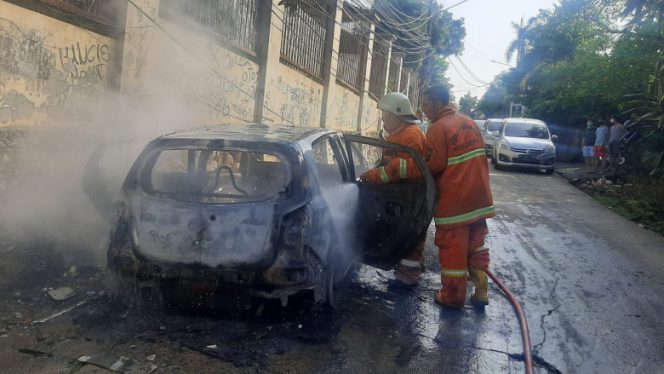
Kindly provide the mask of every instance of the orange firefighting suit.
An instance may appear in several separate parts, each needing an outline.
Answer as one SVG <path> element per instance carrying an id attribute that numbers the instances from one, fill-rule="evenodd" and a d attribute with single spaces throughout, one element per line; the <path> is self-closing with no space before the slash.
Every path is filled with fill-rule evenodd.
<path id="1" fill-rule="evenodd" d="M 389 134 L 386 139 L 388 142 L 406 146 L 414 149 L 420 156 L 424 157 L 426 140 L 424 134 L 416 124 L 406 124 L 394 134 Z M 399 181 L 400 179 L 417 180 L 421 175 L 414 176 L 411 172 L 411 178 L 401 178 L 398 176 L 388 176 L 386 166 L 368 171 L 365 175 L 368 182 L 376 184 L 386 183 Z M 392 172 L 403 173 L 400 175 L 405 176 L 408 174 L 406 170 L 406 160 L 412 160 L 408 153 L 386 149 L 383 153 L 383 159 L 388 165 L 392 162 L 400 163 L 399 170 L 388 169 Z M 417 247 L 404 258 L 407 260 L 423 263 L 424 259 L 424 253 L 425 241 L 423 237 Z"/>
<path id="2" fill-rule="evenodd" d="M 441 300 L 445 305 L 460 308 L 464 305 L 467 285 L 467 267 L 484 271 L 488 270 L 489 260 L 488 250 L 483 247 L 485 237 L 488 232 L 485 219 L 495 216 L 489 181 L 489 175 L 483 140 L 480 131 L 471 119 L 449 107 L 445 107 L 431 119 L 432 124 L 426 135 L 426 157 L 428 166 L 435 180 L 438 193 L 438 199 L 434 217 L 436 227 L 435 242 L 438 247 L 442 281 Z M 405 178 L 414 178 L 420 172 L 412 159 L 393 159 L 379 171 L 382 183 Z M 377 178 L 367 172 L 367 178 Z"/>

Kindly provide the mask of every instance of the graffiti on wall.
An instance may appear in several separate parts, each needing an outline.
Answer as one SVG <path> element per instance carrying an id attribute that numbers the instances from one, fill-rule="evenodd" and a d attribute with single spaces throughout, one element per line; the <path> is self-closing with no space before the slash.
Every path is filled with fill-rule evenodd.
<path id="1" fill-rule="evenodd" d="M 354 93 L 342 87 L 337 86 L 337 92 L 343 92 L 333 103 L 334 107 L 334 119 L 332 125 L 335 128 L 344 131 L 357 131 L 357 116 L 359 105 L 359 97 Z"/>
<path id="2" fill-rule="evenodd" d="M 106 43 L 96 43 L 79 41 L 60 46 L 54 44 L 52 34 L 35 29 L 23 29 L 13 21 L 0 17 L 0 123 L 4 124 L 30 119 L 37 111 L 46 112 L 74 110 L 98 95 L 100 89 L 107 80 L 107 71 L 111 56 L 110 46 Z"/>
<path id="3" fill-rule="evenodd" d="M 381 128 L 381 116 L 380 112 L 377 108 L 377 101 L 371 99 L 365 101 L 364 109 L 362 117 L 362 122 L 360 125 L 362 134 L 368 136 L 377 136 Z"/>
<path id="4" fill-rule="evenodd" d="M 321 89 L 303 85 L 294 84 L 279 77 L 272 85 L 276 89 L 272 93 L 266 95 L 265 106 L 275 113 L 268 113 L 268 115 L 278 115 L 280 122 L 284 122 L 300 126 L 318 127 L 320 121 L 321 95 Z"/>
<path id="5" fill-rule="evenodd" d="M 104 81 L 107 74 L 107 66 L 110 61 L 111 57 L 109 45 L 104 43 L 83 44 L 79 42 L 64 47 L 58 48 L 59 63 L 66 80 L 70 83 L 75 85 L 94 84 Z"/>
<path id="6" fill-rule="evenodd" d="M 191 75 L 184 83 L 186 92 L 194 95 L 198 98 L 205 97 L 209 99 L 204 103 L 210 108 L 209 117 L 216 119 L 235 119 L 249 122 L 253 120 L 254 106 L 258 76 L 258 65 L 239 55 L 223 48 L 215 47 L 212 56 L 215 68 L 212 72 L 206 71 L 201 74 L 190 74 L 199 75 L 198 79 L 191 80 Z"/>

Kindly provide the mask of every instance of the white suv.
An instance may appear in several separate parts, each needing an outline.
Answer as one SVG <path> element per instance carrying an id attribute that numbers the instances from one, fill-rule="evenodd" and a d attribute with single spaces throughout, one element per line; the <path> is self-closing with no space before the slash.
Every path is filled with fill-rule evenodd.
<path id="1" fill-rule="evenodd" d="M 517 167 L 543 170 L 548 174 L 552 174 L 555 168 L 556 150 L 553 141 L 558 139 L 556 135 L 551 135 L 548 128 L 544 122 L 536 119 L 522 118 L 509 118 L 504 120 L 502 128 L 494 143 L 492 158 L 492 162 L 497 170 L 503 167 Z"/>
<path id="2" fill-rule="evenodd" d="M 493 153 L 493 146 L 496 138 L 499 134 L 501 130 L 504 119 L 490 118 L 485 121 L 482 133 L 485 146 L 485 150 L 488 157 L 492 157 Z"/>

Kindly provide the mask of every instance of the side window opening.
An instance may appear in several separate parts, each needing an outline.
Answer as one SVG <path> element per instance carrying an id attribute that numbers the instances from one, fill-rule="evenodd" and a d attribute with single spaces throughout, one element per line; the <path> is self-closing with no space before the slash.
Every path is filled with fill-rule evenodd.
<path id="1" fill-rule="evenodd" d="M 333 186 L 340 185 L 343 183 L 343 176 L 339 157 L 343 157 L 335 152 L 331 138 L 327 137 L 314 143 L 312 147 L 316 167 L 318 174 L 320 186 L 323 189 Z"/>

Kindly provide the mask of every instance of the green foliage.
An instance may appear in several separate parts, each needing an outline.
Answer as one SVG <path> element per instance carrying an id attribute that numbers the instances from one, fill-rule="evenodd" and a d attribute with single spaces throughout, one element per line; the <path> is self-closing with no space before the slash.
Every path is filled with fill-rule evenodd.
<path id="1" fill-rule="evenodd" d="M 448 65 L 443 57 L 461 53 L 463 49 L 463 42 L 466 33 L 463 19 L 454 19 L 451 13 L 445 10 L 443 6 L 436 1 L 430 0 L 377 0 L 373 2 L 372 9 L 381 20 L 377 26 L 377 33 L 394 35 L 394 51 L 405 52 L 404 65 L 419 70 L 419 75 L 423 86 L 428 86 L 434 84 L 449 84 L 449 80 L 445 76 Z"/>
<path id="2" fill-rule="evenodd" d="M 501 74 L 493 80 L 486 92 L 479 102 L 477 107 L 487 118 L 506 117 L 506 108 L 508 107 L 511 97 L 504 83 L 505 74 Z"/>
<path id="3" fill-rule="evenodd" d="M 616 1 L 600 0 L 563 0 L 551 10 L 543 10 L 521 26 L 515 25 L 516 38 L 507 51 L 509 57 L 519 52 L 520 58 L 516 66 L 494 82 L 493 86 L 504 89 L 504 98 L 495 97 L 501 93 L 499 89 L 489 90 L 479 105 L 483 112 L 492 102 L 495 110 L 496 103 L 518 102 L 527 106 L 531 116 L 568 126 L 583 123 L 586 118 L 600 118 L 621 113 L 627 109 L 625 95 L 647 91 L 652 82 L 652 68 L 661 54 L 662 43 L 658 31 L 660 25 L 650 25 L 643 23 L 625 34 L 618 25 L 623 23 L 621 17 L 626 8 L 616 5 Z"/>
<path id="4" fill-rule="evenodd" d="M 478 102 L 478 98 L 474 96 L 472 96 L 469 92 L 459 99 L 459 111 L 465 114 L 470 116 L 476 107 Z"/>
<path id="5" fill-rule="evenodd" d="M 654 231 L 664 236 L 664 182 L 656 180 L 641 178 L 630 178 L 622 188 L 613 188 L 600 191 L 594 190 L 588 191 L 594 198 L 617 213 L 625 217 L 642 225 L 646 228 Z"/>

